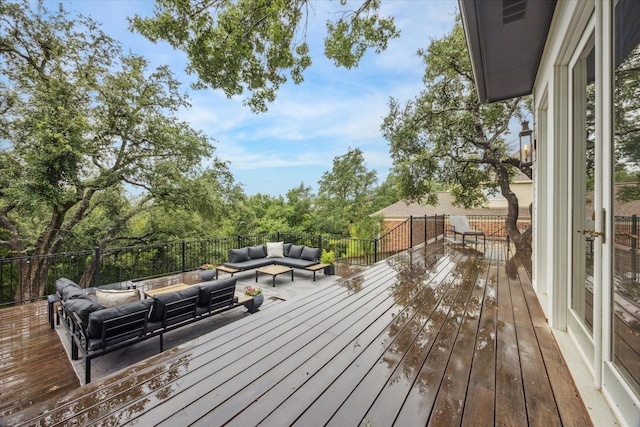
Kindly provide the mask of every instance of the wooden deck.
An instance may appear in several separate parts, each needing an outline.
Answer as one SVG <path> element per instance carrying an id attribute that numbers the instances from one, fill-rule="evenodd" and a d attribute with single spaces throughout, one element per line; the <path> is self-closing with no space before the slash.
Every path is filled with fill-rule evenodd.
<path id="1" fill-rule="evenodd" d="M 81 388 L 61 384 L 55 396 L 35 398 L 31 404 L 6 387 L 5 358 L 20 359 L 20 347 L 30 341 L 30 330 L 6 341 L 3 318 L 2 425 L 38 424 L 163 425 L 266 425 L 406 426 L 425 425 L 587 426 L 592 425 L 531 286 L 528 272 L 517 260 L 510 260 L 503 244 L 487 244 L 486 254 L 440 241 L 425 248 L 398 255 L 312 295 L 278 304 L 207 334 L 196 342 L 163 353 Z M 56 349 L 57 333 L 36 326 L 43 335 L 36 339 L 48 342 L 47 348 Z M 53 370 L 47 365 L 30 384 L 51 387 L 46 373 Z M 24 361 L 22 369 L 36 369 L 39 363 Z M 18 406 L 6 403 L 18 397 Z M 46 325 L 46 312 L 39 320 Z"/>
<path id="2" fill-rule="evenodd" d="M 56 332 L 50 329 L 46 301 L 35 303 L 0 310 L 0 425 L 11 425 L 4 422 L 3 417 L 49 399 L 65 394 L 80 387 L 80 383 Z"/>

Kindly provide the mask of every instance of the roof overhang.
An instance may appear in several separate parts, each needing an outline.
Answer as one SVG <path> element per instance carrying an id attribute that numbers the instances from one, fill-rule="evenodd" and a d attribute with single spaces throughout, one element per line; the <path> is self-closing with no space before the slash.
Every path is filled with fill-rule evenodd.
<path id="1" fill-rule="evenodd" d="M 556 0 L 458 0 L 480 102 L 493 102 L 531 94 L 556 4 Z"/>

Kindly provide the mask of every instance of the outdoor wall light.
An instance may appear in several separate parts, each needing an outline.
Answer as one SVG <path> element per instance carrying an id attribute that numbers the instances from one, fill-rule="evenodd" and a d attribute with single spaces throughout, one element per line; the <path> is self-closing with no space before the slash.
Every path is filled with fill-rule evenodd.
<path id="1" fill-rule="evenodd" d="M 532 145 L 532 138 L 533 130 L 529 129 L 529 121 L 522 121 L 522 129 L 519 134 L 520 158 L 520 163 L 529 163 L 529 152 Z"/>

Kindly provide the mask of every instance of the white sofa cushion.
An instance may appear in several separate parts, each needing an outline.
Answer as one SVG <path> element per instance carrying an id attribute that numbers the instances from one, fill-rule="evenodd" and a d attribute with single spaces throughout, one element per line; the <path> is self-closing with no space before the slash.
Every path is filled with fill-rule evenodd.
<path id="1" fill-rule="evenodd" d="M 135 302 L 140 300 L 140 295 L 139 291 L 135 289 L 127 290 L 110 290 L 96 289 L 96 298 L 99 303 L 106 308 L 113 307 L 131 302 Z"/>
<path id="2" fill-rule="evenodd" d="M 284 256 L 283 251 L 284 247 L 284 243 L 282 242 L 269 242 L 266 244 L 267 248 L 267 258 L 280 258 Z"/>

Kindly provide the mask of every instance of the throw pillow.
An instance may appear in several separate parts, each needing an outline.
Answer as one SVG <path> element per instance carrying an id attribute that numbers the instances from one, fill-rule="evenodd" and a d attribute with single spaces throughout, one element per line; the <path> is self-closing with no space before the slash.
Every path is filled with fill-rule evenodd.
<path id="1" fill-rule="evenodd" d="M 249 260 L 250 259 L 248 250 L 247 246 L 243 248 L 237 249 L 230 249 L 229 252 L 229 262 L 232 263 L 240 262 Z"/>
<path id="2" fill-rule="evenodd" d="M 248 251 L 250 259 L 257 259 L 264 258 L 266 257 L 266 253 L 265 248 L 264 246 L 251 246 L 253 247 L 248 247 Z"/>
<path id="3" fill-rule="evenodd" d="M 140 300 L 140 296 L 139 291 L 134 289 L 128 290 L 110 290 L 96 289 L 96 298 L 98 302 L 106 308 L 113 307 L 131 302 L 135 302 Z"/>
<path id="4" fill-rule="evenodd" d="M 293 258 L 299 259 L 302 253 L 304 246 L 292 245 L 289 251 L 288 256 L 288 257 Z"/>
<path id="5" fill-rule="evenodd" d="M 287 257 L 289 256 L 289 252 L 292 245 L 291 243 L 285 243 L 283 246 L 283 253 L 285 257 Z"/>
<path id="6" fill-rule="evenodd" d="M 313 248 L 305 246 L 304 247 L 300 256 L 301 259 L 312 261 L 316 261 L 319 259 L 320 255 L 320 249 L 318 248 Z"/>
<path id="7" fill-rule="evenodd" d="M 267 246 L 267 258 L 280 258 L 284 256 L 284 243 L 282 242 L 273 242 L 269 243 L 268 241 Z"/>

